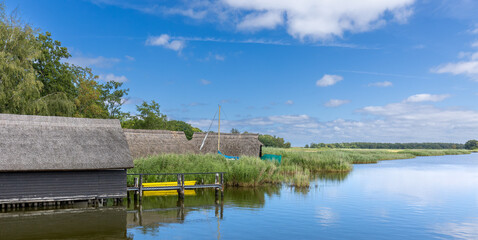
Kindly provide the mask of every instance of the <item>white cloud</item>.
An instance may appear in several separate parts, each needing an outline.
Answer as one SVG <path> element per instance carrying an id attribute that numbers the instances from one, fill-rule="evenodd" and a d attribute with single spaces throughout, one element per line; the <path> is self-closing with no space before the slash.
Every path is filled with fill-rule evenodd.
<path id="1" fill-rule="evenodd" d="M 66 59 L 66 62 L 76 65 L 84 67 L 90 67 L 107 68 L 111 67 L 115 64 L 121 61 L 117 58 L 106 58 L 102 56 L 96 57 L 91 57 L 75 56 L 77 57 L 73 57 Z"/>
<path id="2" fill-rule="evenodd" d="M 263 26 L 269 28 L 275 24 L 282 23 L 278 19 L 282 13 L 285 17 L 284 23 L 289 34 L 296 38 L 302 39 L 307 38 L 315 40 L 322 40 L 334 37 L 341 37 L 346 31 L 355 32 L 363 32 L 372 30 L 385 24 L 388 20 L 394 20 L 400 22 L 406 22 L 412 12 L 411 7 L 415 0 L 391 0 L 387 1 L 377 0 L 362 1 L 348 0 L 337 0 L 333 1 L 325 0 L 303 0 L 299 1 L 281 0 L 222 0 L 226 5 L 235 9 L 251 12 L 243 18 L 239 25 L 243 24 L 248 21 L 249 14 L 275 15 L 275 21 L 270 20 L 260 22 L 268 22 Z M 256 28 L 260 26 L 252 26 Z M 391 19 L 387 16 L 392 16 Z"/>
<path id="3" fill-rule="evenodd" d="M 225 59 L 225 57 L 221 55 L 217 54 L 216 53 L 215 58 L 216 60 L 220 61 L 224 61 Z"/>
<path id="4" fill-rule="evenodd" d="M 196 21 L 216 22 L 222 25 L 236 25 L 237 29 L 254 31 L 262 29 L 271 29 L 281 26 L 293 37 L 302 40 L 309 39 L 314 41 L 319 40 L 327 40 L 342 36 L 347 32 L 353 33 L 370 31 L 383 26 L 389 22 L 406 23 L 413 13 L 413 5 L 416 0 L 369 0 L 365 1 L 349 0 L 301 0 L 297 1 L 285 0 L 207 0 L 185 1 L 175 1 L 167 6 L 146 0 L 126 1 L 92 0 L 98 4 L 106 4 L 133 9 L 149 14 L 158 15 L 179 15 L 189 17 Z"/>
<path id="5" fill-rule="evenodd" d="M 139 104 L 144 101 L 143 99 L 135 97 L 128 97 L 126 98 L 122 98 L 122 103 L 125 105 L 135 105 Z"/>
<path id="6" fill-rule="evenodd" d="M 442 74 L 443 73 L 447 73 L 455 75 L 465 75 L 477 81 L 478 81 L 478 52 L 471 54 L 468 60 L 452 63 L 448 63 L 437 67 L 432 69 L 431 71 L 433 72 Z"/>
<path id="7" fill-rule="evenodd" d="M 385 81 L 381 82 L 376 82 L 368 84 L 369 88 L 370 86 L 379 87 L 389 87 L 393 86 L 393 83 L 389 81 Z"/>
<path id="8" fill-rule="evenodd" d="M 288 100 L 284 103 L 287 105 L 292 105 L 295 103 L 291 100 Z"/>
<path id="9" fill-rule="evenodd" d="M 409 97 L 404 101 L 407 102 L 411 103 L 424 102 L 437 102 L 445 100 L 445 99 L 450 97 L 450 95 L 448 94 L 435 95 L 431 94 L 417 94 Z"/>
<path id="10" fill-rule="evenodd" d="M 189 17 L 193 19 L 199 20 L 202 19 L 207 16 L 208 12 L 204 10 L 196 11 L 192 9 L 183 9 L 175 8 L 171 8 L 169 9 L 164 9 L 163 12 L 164 13 L 167 15 L 181 15 Z"/>
<path id="11" fill-rule="evenodd" d="M 202 85 L 208 85 L 212 83 L 212 82 L 205 79 L 201 79 L 200 82 Z"/>
<path id="12" fill-rule="evenodd" d="M 103 75 L 99 75 L 99 79 L 104 81 L 107 82 L 111 81 L 118 82 L 123 83 L 121 82 L 126 82 L 128 81 L 127 77 L 123 75 L 119 76 L 115 75 L 110 73 L 110 74 Z"/>
<path id="13" fill-rule="evenodd" d="M 440 65 L 431 69 L 432 72 L 441 74 L 446 73 L 457 75 L 464 75 L 478 82 L 478 52 L 460 52 L 458 55 L 459 58 L 464 60 L 457 62 L 453 62 Z M 472 47 L 478 47 L 478 41 L 471 44 Z"/>
<path id="14" fill-rule="evenodd" d="M 125 58 L 130 61 L 135 61 L 135 58 L 131 56 L 126 55 Z"/>
<path id="15" fill-rule="evenodd" d="M 176 51 L 181 51 L 185 46 L 185 41 L 181 40 L 171 40 L 171 37 L 167 34 L 162 34 L 159 36 L 154 36 L 148 37 L 146 41 L 146 45 L 153 46 L 162 46 L 162 47 Z"/>
<path id="16" fill-rule="evenodd" d="M 283 16 L 283 12 L 279 11 L 268 11 L 264 12 L 254 12 L 247 15 L 244 18 L 237 26 L 238 29 L 243 30 L 250 30 L 255 31 L 253 30 L 268 29 L 272 29 L 281 24 L 283 24 L 284 20 Z"/>
<path id="17" fill-rule="evenodd" d="M 324 106 L 329 107 L 336 107 L 346 104 L 350 102 L 349 100 L 332 99 L 330 100 L 324 104 Z"/>
<path id="18" fill-rule="evenodd" d="M 343 77 L 338 75 L 331 75 L 325 74 L 323 77 L 316 82 L 316 85 L 320 87 L 324 87 L 333 85 L 342 80 L 343 80 Z"/>
<path id="19" fill-rule="evenodd" d="M 474 25 L 476 26 L 468 30 L 469 33 L 474 34 L 478 34 L 478 24 L 476 25 Z"/>

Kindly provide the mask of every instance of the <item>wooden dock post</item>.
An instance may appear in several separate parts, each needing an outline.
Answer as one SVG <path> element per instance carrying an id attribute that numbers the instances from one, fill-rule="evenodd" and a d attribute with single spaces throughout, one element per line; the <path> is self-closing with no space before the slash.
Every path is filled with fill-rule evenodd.
<path id="1" fill-rule="evenodd" d="M 215 189 L 215 202 L 218 203 L 219 189 L 217 186 Z M 215 176 L 215 185 L 219 184 L 219 173 L 216 173 Z"/>
<path id="2" fill-rule="evenodd" d="M 183 174 L 181 174 L 181 193 L 182 197 L 180 198 L 184 199 L 185 193 L 185 175 Z"/>
<path id="3" fill-rule="evenodd" d="M 224 173 L 221 173 L 220 176 L 221 192 L 221 201 L 223 200 L 224 196 Z"/>
<path id="4" fill-rule="evenodd" d="M 139 180 L 139 179 L 135 177 L 134 180 L 134 187 L 137 188 L 138 188 Z M 134 200 L 136 206 L 138 192 L 136 191 L 134 191 Z"/>
<path id="5" fill-rule="evenodd" d="M 140 174 L 139 183 L 139 200 L 140 204 L 142 202 L 143 190 L 143 176 L 144 175 Z"/>
<path id="6" fill-rule="evenodd" d="M 177 174 L 177 182 L 179 188 L 181 188 L 177 190 L 178 192 L 178 199 L 183 200 L 184 198 L 184 174 Z"/>

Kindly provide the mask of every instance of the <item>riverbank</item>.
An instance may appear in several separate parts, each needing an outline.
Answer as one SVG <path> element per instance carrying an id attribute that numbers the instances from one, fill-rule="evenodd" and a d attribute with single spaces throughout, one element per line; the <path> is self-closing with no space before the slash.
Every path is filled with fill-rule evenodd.
<path id="1" fill-rule="evenodd" d="M 408 149 L 404 150 L 390 149 L 341 149 L 319 148 L 292 148 L 288 149 L 274 148 L 264 148 L 264 154 L 271 154 L 282 155 L 284 160 L 284 164 L 298 164 L 307 167 L 312 162 L 318 161 L 322 163 L 328 163 L 327 165 L 317 170 L 336 171 L 342 171 L 341 167 L 337 168 L 333 163 L 337 161 L 343 161 L 352 164 L 377 163 L 379 161 L 385 160 L 408 159 L 414 158 L 418 156 L 433 156 L 454 155 L 469 154 L 473 151 L 460 149 Z"/>
<path id="2" fill-rule="evenodd" d="M 295 148 L 288 149 L 264 148 L 262 153 L 282 155 L 282 161 L 280 165 L 274 162 L 266 161 L 253 157 L 243 157 L 238 161 L 232 161 L 216 154 L 197 155 L 193 154 L 164 154 L 147 158 L 136 159 L 134 168 L 128 170 L 128 173 L 164 173 L 187 172 L 227 172 L 224 183 L 228 186 L 258 186 L 268 184 L 277 184 L 284 183 L 295 186 L 304 187 L 308 186 L 311 175 L 327 172 L 347 172 L 352 170 L 353 164 L 374 163 L 383 160 L 406 159 L 414 158 L 418 156 L 433 156 L 467 154 L 472 151 L 464 150 L 375 150 L 351 149 L 317 149 Z M 175 176 L 145 176 L 145 182 L 169 181 L 176 181 Z M 208 175 L 198 175 L 196 176 L 187 176 L 192 180 L 208 183 L 214 182 L 214 176 Z M 128 184 L 133 182 L 132 177 L 128 177 Z"/>

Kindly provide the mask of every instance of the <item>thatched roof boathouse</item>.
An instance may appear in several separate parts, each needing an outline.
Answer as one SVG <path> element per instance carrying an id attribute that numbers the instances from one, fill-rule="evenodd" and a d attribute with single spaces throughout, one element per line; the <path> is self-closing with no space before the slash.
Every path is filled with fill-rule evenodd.
<path id="1" fill-rule="evenodd" d="M 184 154 L 189 153 L 198 153 L 199 148 L 196 149 L 188 139 L 183 131 L 155 130 L 129 129 L 124 129 L 124 132 L 129 145 L 130 150 L 134 159 L 168 153 Z"/>
<path id="2" fill-rule="evenodd" d="M 0 114 L 0 204 L 11 203 L 18 203 L 85 200 L 111 198 L 121 198 L 126 196 L 126 169 L 133 167 L 132 159 L 125 136 L 118 120 L 90 119 Z"/>
<path id="3" fill-rule="evenodd" d="M 209 133 L 202 150 L 199 150 L 206 133 L 195 132 L 191 140 L 187 140 L 184 132 L 180 131 L 156 130 L 123 129 L 128 142 L 131 153 L 134 159 L 158 155 L 167 153 L 186 154 L 204 154 L 208 153 L 217 154 L 217 147 L 218 137 L 217 133 Z M 249 156 L 260 157 L 262 144 L 258 139 L 258 134 L 239 134 L 221 133 L 221 153 L 232 156 Z"/>
<path id="4" fill-rule="evenodd" d="M 261 157 L 262 153 L 261 151 L 262 145 L 258 138 L 259 134 L 252 134 L 248 133 L 240 134 L 224 133 L 220 133 L 220 150 L 223 154 L 231 156 L 248 156 Z M 203 153 L 217 153 L 218 141 L 218 133 L 209 133 L 202 149 L 200 152 Z M 191 140 L 192 144 L 198 149 L 199 149 L 205 137 L 206 133 L 202 133 L 196 132 Z"/>

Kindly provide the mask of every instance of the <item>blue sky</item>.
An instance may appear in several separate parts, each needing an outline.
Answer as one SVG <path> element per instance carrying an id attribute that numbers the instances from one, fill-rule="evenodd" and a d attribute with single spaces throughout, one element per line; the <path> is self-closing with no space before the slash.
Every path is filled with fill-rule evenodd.
<path id="1" fill-rule="evenodd" d="M 281 136 L 297 147 L 312 142 L 339 142 L 362 141 L 393 142 L 461 142 L 478 137 L 478 2 L 469 0 L 373 0 L 365 1 L 343 0 L 332 1 L 318 0 L 193 0 L 189 1 L 143 0 L 134 1 L 116 0 L 94 0 L 88 1 L 58 0 L 40 1 L 6 0 L 8 12 L 16 8 L 24 21 L 44 31 L 48 31 L 72 52 L 71 63 L 91 67 L 101 80 L 123 81 L 131 91 L 123 109 L 134 113 L 136 103 L 154 100 L 160 104 L 162 112 L 172 119 L 184 120 L 206 131 L 219 103 L 223 106 L 224 130 L 228 131 L 233 127 L 240 130 Z"/>

